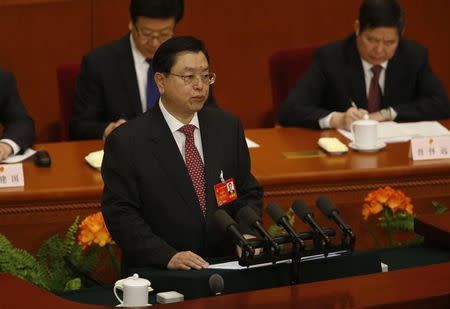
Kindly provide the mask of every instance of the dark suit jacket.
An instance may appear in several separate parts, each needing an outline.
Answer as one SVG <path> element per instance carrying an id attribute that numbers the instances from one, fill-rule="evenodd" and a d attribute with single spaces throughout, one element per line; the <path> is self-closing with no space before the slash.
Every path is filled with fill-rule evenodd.
<path id="1" fill-rule="evenodd" d="M 204 155 L 207 211 L 205 218 L 202 214 L 196 194 L 181 154 L 158 105 L 149 111 L 118 128 L 107 138 L 102 168 L 102 173 L 105 185 L 102 203 L 102 211 L 109 231 L 122 250 L 126 266 L 141 267 L 155 266 L 165 268 L 172 257 L 177 251 L 190 250 L 205 258 L 230 255 L 235 252 L 231 240 L 225 237 L 212 224 L 213 213 L 218 209 L 213 186 L 220 182 L 220 173 L 222 170 L 225 179 L 234 178 L 238 196 L 238 200 L 222 207 L 232 216 L 236 216 L 236 211 L 246 205 L 251 206 L 257 213 L 261 214 L 262 189 L 250 172 L 250 159 L 242 127 L 239 119 L 217 108 L 205 107 L 198 113 Z M 251 232 L 242 225 L 242 232 Z"/>
<path id="2" fill-rule="evenodd" d="M 129 120 L 143 113 L 130 41 L 129 34 L 120 39 L 94 50 L 82 58 L 81 69 L 77 83 L 74 108 L 70 125 L 70 139 L 101 139 L 104 131 L 108 124 L 121 118 Z M 205 104 L 215 104 L 210 88 L 210 96 Z"/>
<path id="3" fill-rule="evenodd" d="M 0 123 L 3 125 L 4 129 L 2 138 L 13 140 L 22 150 L 29 148 L 33 144 L 35 137 L 34 121 L 30 117 L 21 101 L 17 88 L 14 76 L 9 72 L 0 69 Z"/>
<path id="4" fill-rule="evenodd" d="M 285 126 L 299 126 L 313 128 L 319 128 L 318 120 L 335 111 L 345 112 L 351 105 L 351 101 L 355 102 L 358 107 L 367 109 L 367 99 L 364 75 L 361 59 L 356 47 L 356 37 L 353 35 L 344 40 L 330 44 L 318 49 L 315 54 L 310 68 L 298 82 L 280 108 L 279 119 L 280 123 Z M 386 73 L 385 86 L 380 108 L 392 107 L 398 114 L 395 120 L 400 122 L 443 119 L 450 117 L 450 104 L 444 88 L 432 72 L 428 60 L 426 49 L 418 44 L 401 38 L 395 54 L 389 61 Z"/>

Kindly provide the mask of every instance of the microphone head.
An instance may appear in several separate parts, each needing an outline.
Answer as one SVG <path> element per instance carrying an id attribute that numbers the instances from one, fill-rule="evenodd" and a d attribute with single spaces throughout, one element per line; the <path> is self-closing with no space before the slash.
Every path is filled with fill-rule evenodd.
<path id="1" fill-rule="evenodd" d="M 245 206 L 238 211 L 237 216 L 238 220 L 249 226 L 253 226 L 257 221 L 260 221 L 260 217 L 256 214 L 254 210 L 248 206 Z"/>
<path id="2" fill-rule="evenodd" d="M 237 224 L 229 215 L 225 210 L 221 209 L 219 209 L 214 213 L 213 217 L 213 221 L 214 225 L 216 225 L 222 233 L 226 233 L 231 225 L 237 225 Z"/>
<path id="3" fill-rule="evenodd" d="M 335 205 L 334 204 L 328 197 L 324 196 L 320 196 L 316 201 L 316 204 L 317 206 L 320 210 L 326 217 L 331 218 L 333 210 L 334 211 L 336 211 L 339 215 L 339 212 Z"/>
<path id="4" fill-rule="evenodd" d="M 293 209 L 296 214 L 302 221 L 306 222 L 306 219 L 308 215 L 313 216 L 313 214 L 310 208 L 306 205 L 304 201 L 300 200 L 295 200 L 291 208 Z"/>
<path id="5" fill-rule="evenodd" d="M 271 203 L 269 203 L 268 208 L 267 206 L 266 211 L 272 219 L 272 220 L 278 224 L 283 217 L 285 217 L 285 213 L 284 212 L 278 205 Z"/>
<path id="6" fill-rule="evenodd" d="M 216 274 L 211 275 L 209 279 L 209 285 L 212 295 L 221 295 L 224 289 L 224 281 L 222 276 L 216 273 Z"/>

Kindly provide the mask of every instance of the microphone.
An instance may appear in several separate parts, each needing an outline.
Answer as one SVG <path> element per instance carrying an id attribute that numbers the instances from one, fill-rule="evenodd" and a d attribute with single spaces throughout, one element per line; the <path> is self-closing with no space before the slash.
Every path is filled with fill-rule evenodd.
<path id="1" fill-rule="evenodd" d="M 223 278 L 220 274 L 214 273 L 216 274 L 211 275 L 209 279 L 209 285 L 211 293 L 214 296 L 221 295 L 224 289 L 224 282 Z"/>
<path id="2" fill-rule="evenodd" d="M 272 219 L 275 223 L 283 228 L 291 237 L 292 241 L 299 244 L 303 247 L 304 245 L 302 240 L 298 237 L 297 233 L 294 229 L 289 222 L 289 221 L 283 210 L 277 205 L 272 203 L 270 203 L 266 209 L 267 212 Z"/>
<path id="3" fill-rule="evenodd" d="M 264 229 L 262 225 L 260 217 L 257 215 L 253 209 L 247 206 L 245 206 L 239 210 L 237 216 L 239 220 L 243 222 L 247 225 L 257 230 L 261 236 L 265 237 L 264 238 L 270 245 L 274 250 L 275 253 L 279 252 L 279 247 L 278 245 L 273 239 Z"/>
<path id="4" fill-rule="evenodd" d="M 310 225 L 315 232 L 319 233 L 321 237 L 325 242 L 327 245 L 331 242 L 329 238 L 324 232 L 317 222 L 316 222 L 310 209 L 302 200 L 297 200 L 293 202 L 292 208 L 298 217 L 304 222 Z"/>
<path id="5" fill-rule="evenodd" d="M 324 196 L 320 196 L 316 201 L 317 206 L 324 215 L 328 218 L 332 220 L 337 224 L 341 231 L 347 234 L 351 237 L 353 238 L 355 237 L 349 225 L 346 224 L 342 219 L 340 215 L 338 210 L 334 204 L 328 197 Z"/>
<path id="6" fill-rule="evenodd" d="M 248 242 L 243 236 L 240 232 L 237 227 L 237 223 L 233 220 L 225 210 L 219 209 L 214 213 L 213 218 L 214 223 L 216 224 L 223 233 L 229 233 L 238 243 L 243 249 L 247 249 L 252 256 L 254 254 L 254 250 Z"/>

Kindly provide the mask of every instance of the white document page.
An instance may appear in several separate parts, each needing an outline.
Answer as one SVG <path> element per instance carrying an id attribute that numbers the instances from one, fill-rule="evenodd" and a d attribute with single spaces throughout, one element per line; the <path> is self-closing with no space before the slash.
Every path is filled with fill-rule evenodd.
<path id="1" fill-rule="evenodd" d="M 251 140 L 247 138 L 246 137 L 246 141 L 248 148 L 256 148 L 260 147 L 260 145 Z"/>
<path id="2" fill-rule="evenodd" d="M 405 142 L 409 140 L 414 137 L 428 137 L 435 136 L 450 135 L 450 132 L 442 125 L 436 121 L 429 121 L 406 123 L 398 123 L 391 121 L 389 122 L 380 122 L 378 125 L 378 140 L 386 143 Z M 353 141 L 353 134 L 349 131 L 342 129 L 338 129 L 338 132 L 347 138 Z"/>
<path id="3" fill-rule="evenodd" d="M 255 265 L 252 265 L 248 267 L 239 265 L 238 261 L 233 261 L 229 262 L 209 265 L 208 269 L 221 269 L 240 270 L 250 268 L 254 268 L 272 265 L 273 263 L 269 262 Z M 324 259 L 326 257 L 322 254 L 317 254 L 319 255 L 306 256 L 301 258 L 302 263 L 304 261 L 320 259 Z M 335 257 L 341 255 L 342 253 L 349 252 L 346 250 L 341 251 L 333 252 L 329 253 L 327 257 Z M 289 263 L 291 263 L 291 259 L 287 259 L 285 260 L 281 260 L 276 262 L 276 264 Z"/>

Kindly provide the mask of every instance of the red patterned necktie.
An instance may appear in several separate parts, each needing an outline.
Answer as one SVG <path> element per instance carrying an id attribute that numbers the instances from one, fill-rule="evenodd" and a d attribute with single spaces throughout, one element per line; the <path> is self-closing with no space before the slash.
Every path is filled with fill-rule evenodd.
<path id="1" fill-rule="evenodd" d="M 203 163 L 197 148 L 196 148 L 194 140 L 194 133 L 196 126 L 189 124 L 180 128 L 179 131 L 183 133 L 186 137 L 185 142 L 185 163 L 189 174 L 193 183 L 196 194 L 198 198 L 202 213 L 205 217 L 206 211 L 205 181 L 204 178 L 204 168 Z"/>
<path id="2" fill-rule="evenodd" d="M 371 69 L 372 73 L 373 71 L 373 76 L 371 80 L 370 85 L 368 97 L 368 112 L 370 113 L 378 111 L 380 106 L 381 100 L 381 89 L 379 83 L 379 77 L 382 69 L 382 65 L 374 65 Z"/>

